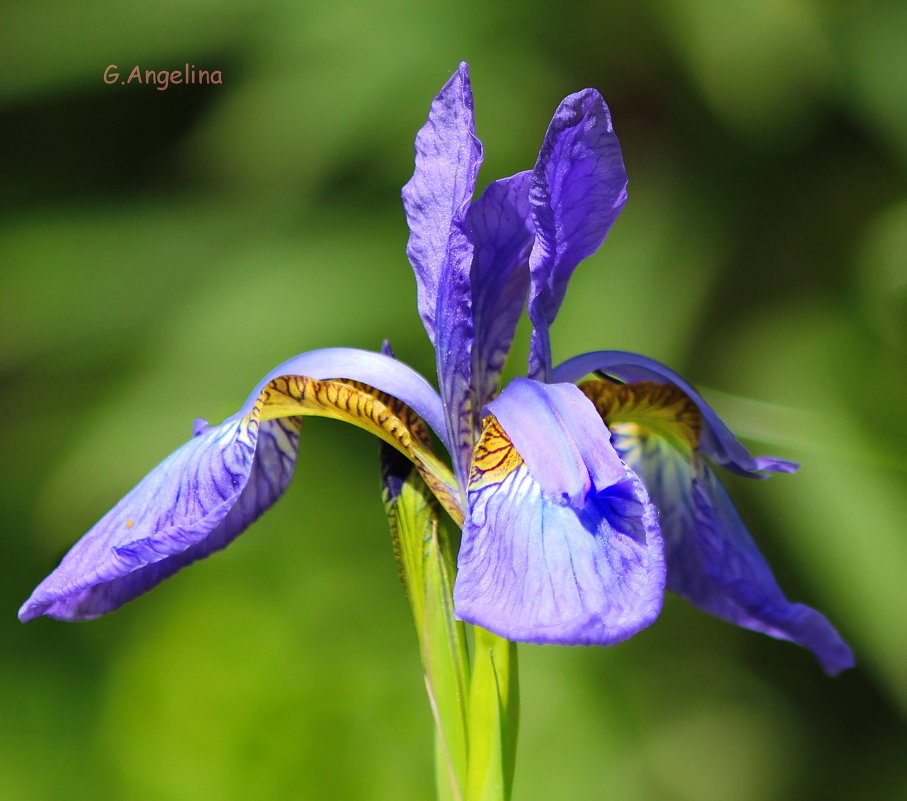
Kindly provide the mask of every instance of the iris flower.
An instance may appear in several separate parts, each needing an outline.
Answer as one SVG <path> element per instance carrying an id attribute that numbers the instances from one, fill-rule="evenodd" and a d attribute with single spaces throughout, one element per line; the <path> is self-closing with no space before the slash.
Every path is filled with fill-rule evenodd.
<path id="1" fill-rule="evenodd" d="M 279 498 L 290 480 L 297 457 L 302 416 L 340 418 L 372 432 L 407 456 L 463 532 L 453 597 L 457 616 L 511 640 L 535 643 L 610 645 L 632 636 L 659 616 L 666 587 L 715 616 L 810 648 L 830 674 L 852 665 L 851 651 L 820 612 L 787 601 L 714 473 L 713 465 L 748 477 L 796 470 L 792 462 L 751 455 L 689 384 L 663 365 L 642 356 L 614 351 L 589 352 L 553 368 L 548 334 L 576 265 L 597 250 L 626 202 L 627 177 L 607 105 L 591 88 L 567 97 L 554 113 L 534 168 L 491 183 L 477 200 L 474 196 L 483 150 L 475 131 L 468 67 L 462 63 L 432 103 L 427 122 L 417 135 L 415 173 L 402 192 L 410 234 L 407 253 L 416 277 L 419 313 L 436 354 L 438 390 L 391 354 L 334 347 L 301 354 L 266 374 L 239 411 L 215 427 L 198 420 L 193 438 L 160 464 L 77 543 L 19 611 L 23 622 L 43 614 L 65 620 L 85 620 L 113 610 L 192 562 L 224 547 Z M 526 302 L 532 330 L 529 374 L 500 389 L 501 372 Z M 433 451 L 430 428 L 450 456 L 450 466 Z"/>

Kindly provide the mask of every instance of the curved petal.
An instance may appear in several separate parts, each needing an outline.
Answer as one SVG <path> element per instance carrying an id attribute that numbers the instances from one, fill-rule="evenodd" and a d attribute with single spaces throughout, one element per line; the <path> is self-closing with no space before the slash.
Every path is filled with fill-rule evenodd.
<path id="1" fill-rule="evenodd" d="M 450 239 L 455 220 L 462 221 L 474 192 L 477 173 L 482 159 L 482 146 L 475 134 L 473 102 L 467 64 L 462 63 L 432 102 L 427 122 L 417 134 L 415 172 L 403 189 L 402 196 L 410 233 L 406 252 L 416 274 L 419 312 L 431 342 L 436 343 L 436 318 L 440 285 L 448 263 Z"/>
<path id="2" fill-rule="evenodd" d="M 814 609 L 787 600 L 717 477 L 700 454 L 683 452 L 661 437 L 644 435 L 635 424 L 615 423 L 610 425 L 614 445 L 624 459 L 642 479 L 659 511 L 667 561 L 667 587 L 708 613 L 749 629 L 794 642 L 811 650 L 828 674 L 833 675 L 855 664 L 852 652 L 826 618 Z"/>
<path id="3" fill-rule="evenodd" d="M 138 596 L 184 566 L 227 545 L 277 499 L 288 484 L 295 464 L 300 418 L 269 421 L 260 425 L 256 415 L 209 429 L 182 446 L 161 463 L 77 542 L 54 571 L 40 584 L 18 614 L 23 623 L 42 614 L 64 620 L 83 620 L 97 617 Z"/>
<path id="4" fill-rule="evenodd" d="M 462 519 L 456 484 L 447 467 L 433 454 L 423 422 L 399 399 L 364 383 L 340 380 L 319 381 L 303 375 L 285 375 L 274 379 L 263 388 L 251 414 L 261 414 L 261 419 L 266 420 L 295 415 L 308 415 L 332 418 L 355 425 L 379 437 L 407 457 L 419 471 L 421 476 L 440 502 L 456 521 Z"/>
<path id="5" fill-rule="evenodd" d="M 346 379 L 362 382 L 400 400 L 415 411 L 450 449 L 444 419 L 444 414 L 440 398 L 432 386 L 420 375 L 404 363 L 388 355 L 353 348 L 333 347 L 306 352 L 290 359 L 269 372 L 255 387 L 240 410 L 224 422 L 240 419 L 250 413 L 257 402 L 262 391 L 274 379 L 287 376 L 305 376 L 319 380 L 330 379 Z"/>
<path id="6" fill-rule="evenodd" d="M 785 473 L 793 473 L 800 467 L 796 462 L 770 457 L 754 457 L 736 438 L 711 407 L 690 384 L 669 368 L 654 360 L 638 354 L 620 351 L 596 351 L 574 357 L 559 365 L 553 372 L 553 380 L 575 382 L 587 374 L 600 371 L 626 382 L 651 381 L 670 384 L 682 390 L 699 409 L 704 425 L 701 435 L 700 450 L 718 464 L 730 471 L 748 477 L 765 478 L 765 471 Z"/>
<path id="7" fill-rule="evenodd" d="M 536 237 L 530 258 L 531 285 L 528 310 L 532 325 L 529 377 L 548 381 L 551 366 L 551 355 L 548 330 L 560 307 L 571 275 L 578 263 L 598 249 L 626 202 L 628 181 L 618 140 L 613 130 L 609 109 L 598 91 L 587 89 L 563 99 L 549 126 L 533 173 L 530 200 Z"/>
<path id="8" fill-rule="evenodd" d="M 452 477 L 431 451 L 422 422 L 398 400 L 369 387 L 341 381 L 317 381 L 307 376 L 283 376 L 270 380 L 259 392 L 249 413 L 232 417 L 218 426 L 197 428 L 197 435 L 166 459 L 113 508 L 73 547 L 55 571 L 40 585 L 19 612 L 23 622 L 42 614 L 69 620 L 87 619 L 107 612 L 147 590 L 182 567 L 226 545 L 278 499 L 289 482 L 295 463 L 301 415 L 327 416 L 352 423 L 379 436 L 409 458 L 439 500 L 457 520 L 461 517 Z"/>
<path id="9" fill-rule="evenodd" d="M 464 528 L 454 595 L 457 616 L 514 641 L 577 645 L 608 645 L 624 640 L 651 623 L 661 610 L 665 577 L 662 544 L 655 512 L 639 479 L 618 460 L 608 441 L 608 433 L 589 402 L 572 386 L 551 387 L 524 380 L 509 385 L 494 403 L 497 411 L 488 417 L 476 451 L 468 488 L 469 513 Z"/>

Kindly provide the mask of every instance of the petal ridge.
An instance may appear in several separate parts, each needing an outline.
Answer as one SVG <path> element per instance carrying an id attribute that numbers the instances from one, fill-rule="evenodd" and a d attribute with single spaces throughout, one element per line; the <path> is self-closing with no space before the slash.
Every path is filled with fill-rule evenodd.
<path id="1" fill-rule="evenodd" d="M 344 379 L 364 384 L 397 399 L 411 408 L 428 424 L 450 451 L 450 446 L 441 399 L 428 381 L 409 366 L 390 355 L 353 348 L 334 347 L 310 351 L 294 356 L 266 374 L 253 390 L 240 410 L 223 422 L 231 421 L 244 417 L 252 411 L 261 393 L 274 379 L 289 376 L 305 376 L 315 380 Z"/>

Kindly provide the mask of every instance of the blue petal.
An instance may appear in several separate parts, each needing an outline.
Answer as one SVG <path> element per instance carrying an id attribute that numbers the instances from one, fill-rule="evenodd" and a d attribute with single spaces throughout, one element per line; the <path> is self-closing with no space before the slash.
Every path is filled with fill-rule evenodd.
<path id="1" fill-rule="evenodd" d="M 711 407 L 690 384 L 666 366 L 652 359 L 637 354 L 620 351 L 596 351 L 574 357 L 559 365 L 553 372 L 553 381 L 575 381 L 592 372 L 600 371 L 626 382 L 651 381 L 671 384 L 683 391 L 698 408 L 705 424 L 701 433 L 700 450 L 725 469 L 743 476 L 759 478 L 765 477 L 765 471 L 785 473 L 793 473 L 800 467 L 797 463 L 771 457 L 754 457 L 736 438 Z"/>
<path id="2" fill-rule="evenodd" d="M 580 261 L 597 250 L 626 202 L 627 176 L 607 105 L 597 91 L 588 89 L 565 98 L 557 109 L 548 129 L 533 174 L 530 196 L 536 239 L 530 258 L 531 284 L 528 310 L 533 326 L 529 377 L 547 380 L 552 365 L 548 330 L 560 307 L 573 271 Z"/>
<path id="3" fill-rule="evenodd" d="M 490 184 L 480 198 L 470 207 L 466 220 L 466 227 L 474 249 L 472 271 L 472 309 L 474 332 L 473 377 L 476 410 L 481 409 L 497 392 L 499 379 L 527 296 L 529 284 L 528 257 L 534 236 L 534 228 L 530 219 L 528 194 L 531 172 L 525 171 Z"/>
<path id="4" fill-rule="evenodd" d="M 279 498 L 291 478 L 296 457 L 300 418 L 293 416 L 260 421 L 262 391 L 276 379 L 287 376 L 307 376 L 315 379 L 342 378 L 360 381 L 401 400 L 443 433 L 443 414 L 438 396 L 421 376 L 389 356 L 344 347 L 308 352 L 285 362 L 261 380 L 241 410 L 216 427 L 195 421 L 195 437 L 167 458 L 105 516 L 73 548 L 19 611 L 22 621 L 44 614 L 66 620 L 89 619 L 114 609 L 195 560 L 225 546 Z"/>
<path id="5" fill-rule="evenodd" d="M 643 480 L 653 501 L 659 510 L 668 568 L 668 588 L 708 613 L 755 631 L 792 641 L 813 651 L 827 673 L 833 675 L 855 664 L 852 651 L 824 616 L 812 608 L 787 600 L 721 484 L 704 459 L 698 453 L 688 459 L 658 437 L 639 437 L 633 425 L 617 424 L 611 426 L 614 444 L 625 460 Z"/>
<path id="6" fill-rule="evenodd" d="M 573 386 L 550 387 L 522 379 L 508 386 L 496 402 L 478 445 L 468 488 L 469 513 L 464 528 L 454 595 L 457 616 L 512 640 L 536 643 L 606 645 L 622 641 L 650 624 L 660 612 L 665 578 L 662 545 L 655 511 L 637 477 L 619 461 L 608 441 L 608 433 L 591 404 Z"/>
<path id="7" fill-rule="evenodd" d="M 258 423 L 255 417 L 228 422 L 202 432 L 168 457 L 79 540 L 58 566 L 37 588 L 18 614 L 23 622 L 43 614 L 63 620 L 86 620 L 108 612 L 146 591 L 182 567 L 225 546 L 277 500 L 291 478 L 296 457 L 300 419 L 295 417 Z"/>
<path id="8" fill-rule="evenodd" d="M 436 343 L 436 317 L 440 284 L 448 263 L 449 241 L 456 220 L 462 221 L 474 192 L 477 173 L 482 159 L 482 146 L 475 133 L 472 95 L 467 65 L 462 63 L 431 104 L 428 120 L 416 137 L 416 162 L 413 176 L 403 189 L 402 196 L 410 232 L 407 253 L 416 275 L 419 312 L 431 342 Z"/>

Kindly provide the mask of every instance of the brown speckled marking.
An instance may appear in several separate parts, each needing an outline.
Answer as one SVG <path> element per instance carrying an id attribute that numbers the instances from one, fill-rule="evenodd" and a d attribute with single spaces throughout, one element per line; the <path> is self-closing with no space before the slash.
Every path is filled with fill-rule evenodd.
<path id="1" fill-rule="evenodd" d="M 262 391 L 250 416 L 250 423 L 258 424 L 258 418 L 264 420 L 296 415 L 311 415 L 343 420 L 375 434 L 409 458 L 414 464 L 433 493 L 456 521 L 461 522 L 463 516 L 456 499 L 454 483 L 449 470 L 432 451 L 427 429 L 423 421 L 407 406 L 398 400 L 367 385 L 356 382 L 337 380 L 320 381 L 303 376 L 285 376 L 273 380 Z"/>
<path id="2" fill-rule="evenodd" d="M 483 431 L 475 448 L 473 461 L 468 482 L 470 489 L 500 483 L 524 462 L 514 447 L 510 439 L 501 427 L 494 415 L 488 415 L 483 422 Z"/>

